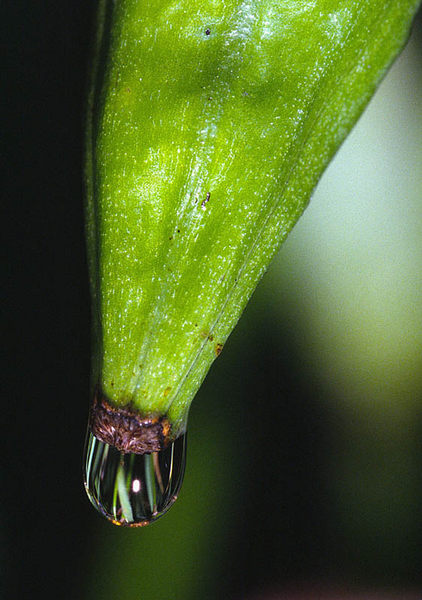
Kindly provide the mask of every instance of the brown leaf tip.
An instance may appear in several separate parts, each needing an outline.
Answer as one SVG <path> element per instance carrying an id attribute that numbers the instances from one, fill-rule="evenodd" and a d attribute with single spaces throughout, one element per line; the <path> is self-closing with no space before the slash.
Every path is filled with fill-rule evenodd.
<path id="1" fill-rule="evenodd" d="M 97 392 L 94 397 L 90 417 L 90 429 L 97 439 L 114 447 L 123 453 L 146 454 L 163 450 L 168 444 L 170 440 L 171 426 L 167 418 L 163 417 L 143 417 L 131 407 L 115 407 L 101 394 Z"/>

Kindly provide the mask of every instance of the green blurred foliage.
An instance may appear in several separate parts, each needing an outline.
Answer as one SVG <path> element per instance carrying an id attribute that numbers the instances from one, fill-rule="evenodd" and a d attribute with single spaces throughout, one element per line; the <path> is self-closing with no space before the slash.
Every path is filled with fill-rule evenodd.
<path id="1" fill-rule="evenodd" d="M 419 46 L 414 39 L 386 79 L 370 106 L 321 181 L 308 210 L 274 265 L 270 282 L 281 295 L 287 296 L 290 318 L 297 320 L 300 333 L 300 351 L 304 361 L 326 390 L 326 404 L 339 425 L 333 431 L 333 452 L 327 459 L 330 499 L 345 550 L 338 553 L 341 563 L 345 560 L 360 578 L 383 577 L 392 584 L 400 573 L 404 576 L 420 551 L 420 521 L 422 493 L 421 463 L 422 331 L 422 78 Z"/>
<path id="2" fill-rule="evenodd" d="M 98 520 L 94 534 L 85 595 L 86 599 L 178 599 L 244 598 L 250 589 L 319 577 L 343 581 L 348 585 L 387 585 L 401 590 L 422 583 L 419 567 L 421 560 L 422 453 L 421 449 L 422 341 L 422 64 L 417 39 L 412 39 L 321 181 L 309 207 L 267 274 L 195 401 L 190 416 L 187 472 L 180 498 L 167 516 L 146 530 L 127 531 Z"/>

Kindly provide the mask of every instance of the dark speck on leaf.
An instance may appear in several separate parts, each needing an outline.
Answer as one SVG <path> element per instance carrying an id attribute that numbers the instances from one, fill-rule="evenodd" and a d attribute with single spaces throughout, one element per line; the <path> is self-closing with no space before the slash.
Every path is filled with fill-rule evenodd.
<path id="1" fill-rule="evenodd" d="M 201 204 L 201 207 L 204 211 L 206 207 L 206 205 L 210 199 L 210 192 L 207 192 L 206 197 Z"/>
<path id="2" fill-rule="evenodd" d="M 205 33 L 208 37 L 210 35 L 211 31 L 208 27 L 205 31 Z"/>
<path id="3" fill-rule="evenodd" d="M 223 348 L 223 344 L 221 343 L 217 343 L 215 347 L 215 352 L 216 356 L 219 356 L 221 353 Z"/>

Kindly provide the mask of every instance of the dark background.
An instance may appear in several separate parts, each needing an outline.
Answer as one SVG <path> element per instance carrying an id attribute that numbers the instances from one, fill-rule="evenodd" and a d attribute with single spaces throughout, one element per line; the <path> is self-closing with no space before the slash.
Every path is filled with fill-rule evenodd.
<path id="1" fill-rule="evenodd" d="M 83 226 L 83 116 L 93 12 L 92 2 L 45 1 L 2 3 L 3 146 L 2 150 L 4 210 L 2 230 L 6 240 L 5 271 L 5 388 L 2 400 L 2 440 L 1 553 L 3 598 L 59 597 L 63 599 L 106 597 L 102 588 L 121 564 L 125 543 L 120 530 L 118 554 L 102 567 L 104 543 L 113 551 L 113 536 L 90 508 L 82 487 L 81 465 L 89 398 L 89 301 Z M 324 463 L 336 425 L 331 414 L 318 399 L 324 394 L 320 383 L 306 372 L 295 344 L 294 325 L 282 324 L 283 342 L 273 332 L 272 316 L 255 308 L 246 320 L 242 332 L 227 345 L 227 357 L 211 372 L 202 392 L 203 400 L 192 418 L 197 430 L 192 433 L 192 464 L 208 469 L 201 438 L 209 420 L 235 424 L 228 433 L 243 460 L 230 456 L 223 458 L 233 470 L 227 504 L 219 498 L 215 521 L 221 523 L 225 533 L 216 533 L 220 550 L 213 549 L 212 539 L 208 540 L 211 559 L 197 566 L 196 583 L 201 582 L 201 598 L 244 598 L 254 588 L 311 581 L 336 582 L 348 581 L 407 588 L 421 587 L 422 521 L 414 522 L 411 545 L 403 558 L 392 548 L 382 565 L 374 552 L 363 552 L 368 559 L 363 566 L 350 550 L 326 502 Z M 175 588 L 165 594 L 158 585 L 151 599 L 182 597 Z M 266 399 L 266 414 L 256 415 L 256 394 Z M 195 469 L 189 475 L 193 491 L 185 493 L 200 500 L 203 491 L 194 487 Z M 254 342 L 245 350 L 240 336 L 253 335 Z M 155 529 L 164 549 L 167 543 L 163 530 Z M 229 393 L 237 396 L 228 405 L 224 399 Z M 118 585 L 130 585 L 130 574 Z M 146 543 L 140 562 L 150 552 Z M 135 542 L 131 531 L 129 550 Z M 157 552 L 151 560 L 161 562 Z M 422 452 L 418 456 L 422 471 Z"/>

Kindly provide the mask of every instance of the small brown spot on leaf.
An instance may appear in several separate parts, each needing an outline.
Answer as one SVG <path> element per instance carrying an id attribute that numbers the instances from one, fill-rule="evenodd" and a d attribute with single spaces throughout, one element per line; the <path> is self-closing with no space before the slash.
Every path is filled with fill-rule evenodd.
<path id="1" fill-rule="evenodd" d="M 168 437 L 171 429 L 171 426 L 168 420 L 167 419 L 163 419 L 161 423 L 162 425 L 162 430 L 165 441 Z"/>
<path id="2" fill-rule="evenodd" d="M 172 388 L 171 387 L 167 387 L 164 391 L 164 397 L 167 397 L 170 392 Z"/>
<path id="3" fill-rule="evenodd" d="M 221 343 L 217 343 L 215 347 L 215 352 L 216 356 L 219 356 L 221 353 L 223 348 L 223 344 Z"/>
<path id="4" fill-rule="evenodd" d="M 214 339 L 214 338 L 213 334 L 209 333 L 205 331 L 201 331 L 201 333 L 200 334 L 203 339 L 208 339 L 209 341 L 213 341 Z"/>

